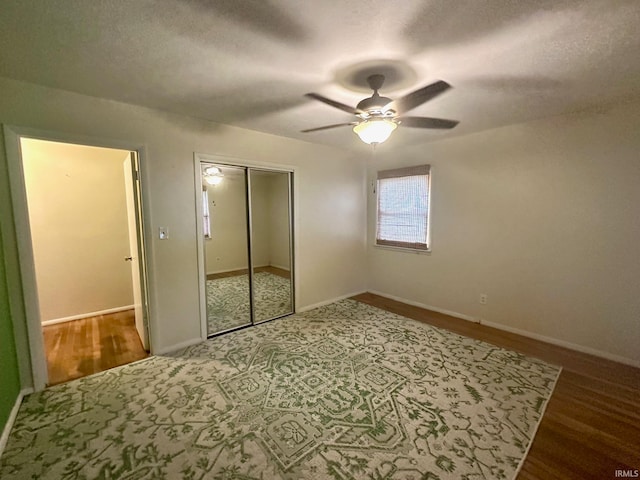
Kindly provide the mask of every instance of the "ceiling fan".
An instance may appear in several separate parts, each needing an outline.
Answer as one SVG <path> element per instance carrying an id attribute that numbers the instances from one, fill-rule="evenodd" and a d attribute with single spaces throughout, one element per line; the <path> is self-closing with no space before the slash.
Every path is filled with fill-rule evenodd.
<path id="1" fill-rule="evenodd" d="M 384 83 L 385 79 L 384 75 L 376 74 L 367 77 L 367 82 L 373 91 L 373 95 L 359 102 L 355 108 L 328 98 L 316 93 L 308 93 L 304 96 L 312 98 L 356 116 L 359 121 L 329 125 L 300 131 L 305 133 L 346 126 L 353 126 L 353 130 L 364 143 L 371 144 L 383 143 L 399 125 L 416 128 L 443 129 L 452 129 L 460 122 L 453 120 L 426 117 L 404 116 L 405 113 L 445 92 L 452 87 L 447 82 L 440 80 L 412 92 L 398 99 L 394 100 L 379 95 L 378 91 Z"/>

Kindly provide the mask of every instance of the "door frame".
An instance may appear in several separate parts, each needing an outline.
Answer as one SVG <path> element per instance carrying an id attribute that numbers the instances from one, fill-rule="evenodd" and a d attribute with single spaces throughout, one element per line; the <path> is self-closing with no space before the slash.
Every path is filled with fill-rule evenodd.
<path id="1" fill-rule="evenodd" d="M 285 172 L 293 175 L 293 181 L 290 180 L 289 196 L 290 204 L 289 214 L 290 218 L 290 235 L 291 249 L 290 249 L 294 296 L 293 301 L 293 313 L 296 313 L 299 297 L 297 264 L 295 260 L 298 256 L 298 246 L 295 240 L 298 236 L 297 199 L 299 198 L 297 189 L 298 183 L 295 167 L 290 165 L 246 160 L 241 158 L 223 155 L 194 152 L 194 177 L 196 216 L 196 239 L 200 304 L 201 336 L 202 340 L 206 341 L 208 337 L 207 326 L 206 299 L 206 270 L 204 249 L 205 245 L 203 223 L 202 190 L 202 179 L 201 162 L 231 166 Z M 251 271 L 251 262 L 249 267 Z"/>
<path id="2" fill-rule="evenodd" d="M 139 304 L 136 295 L 136 285 L 133 285 L 134 311 L 135 323 L 143 348 L 150 352 L 150 339 L 148 321 L 148 283 L 146 273 L 146 251 L 144 247 L 144 243 L 139 240 L 145 236 L 142 208 L 141 171 L 138 151 L 129 151 L 129 157 L 123 162 L 124 172 L 124 187 L 130 191 L 126 195 L 128 227 L 131 227 L 131 216 L 132 214 L 135 231 L 135 245 L 133 245 L 131 233 L 129 231 L 129 241 L 130 247 L 134 247 L 134 252 L 130 251 L 130 257 L 135 251 L 135 266 L 131 265 L 132 279 L 138 278 L 137 286 L 139 290 Z M 140 319 L 142 322 L 141 333 L 139 323 Z M 134 269 L 138 270 L 134 276 Z M 131 199 L 132 204 L 128 203 Z"/>
<path id="3" fill-rule="evenodd" d="M 11 125 L 3 125 L 12 203 L 12 211 L 15 225 L 21 280 L 7 280 L 18 283 L 17 290 L 21 289 L 23 294 L 29 350 L 31 375 L 34 392 L 42 390 L 47 386 L 48 380 L 47 362 L 40 314 L 34 258 L 20 139 L 27 138 L 64 143 L 124 150 L 136 152 L 138 159 L 140 190 L 139 200 L 142 206 L 142 216 L 138 230 L 143 232 L 143 236 L 138 238 L 139 245 L 145 253 L 144 279 L 140 279 L 143 296 L 143 311 L 150 347 L 153 351 L 150 304 L 149 265 L 151 239 L 145 226 L 145 219 L 150 217 L 147 210 L 148 196 L 144 184 L 146 157 L 146 149 L 144 145 L 118 140 L 83 136 Z"/>

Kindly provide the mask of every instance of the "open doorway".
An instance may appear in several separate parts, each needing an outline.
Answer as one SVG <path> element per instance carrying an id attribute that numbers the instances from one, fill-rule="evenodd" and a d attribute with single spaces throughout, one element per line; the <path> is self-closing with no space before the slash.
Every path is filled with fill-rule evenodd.
<path id="1" fill-rule="evenodd" d="M 21 137 L 20 146 L 40 319 L 43 333 L 49 385 L 60 383 L 145 358 L 149 349 L 149 336 L 146 315 L 145 269 L 137 153 L 132 151 L 50 141 Z"/>

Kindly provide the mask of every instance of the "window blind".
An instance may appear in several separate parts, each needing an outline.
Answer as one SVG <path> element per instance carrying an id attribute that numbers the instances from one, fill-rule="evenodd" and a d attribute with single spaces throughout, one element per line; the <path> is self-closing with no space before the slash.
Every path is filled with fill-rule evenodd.
<path id="1" fill-rule="evenodd" d="M 430 169 L 428 165 L 419 166 L 383 171 L 378 172 L 377 190 L 378 198 L 376 244 L 416 249 L 428 249 L 429 179 Z"/>

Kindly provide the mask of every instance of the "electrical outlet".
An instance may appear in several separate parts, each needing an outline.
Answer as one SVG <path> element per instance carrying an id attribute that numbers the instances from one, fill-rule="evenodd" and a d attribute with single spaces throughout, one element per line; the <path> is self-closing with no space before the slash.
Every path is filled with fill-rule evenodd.
<path id="1" fill-rule="evenodd" d="M 488 295 L 486 294 L 480 294 L 479 299 L 479 303 L 483 305 L 486 305 L 488 300 Z"/>

